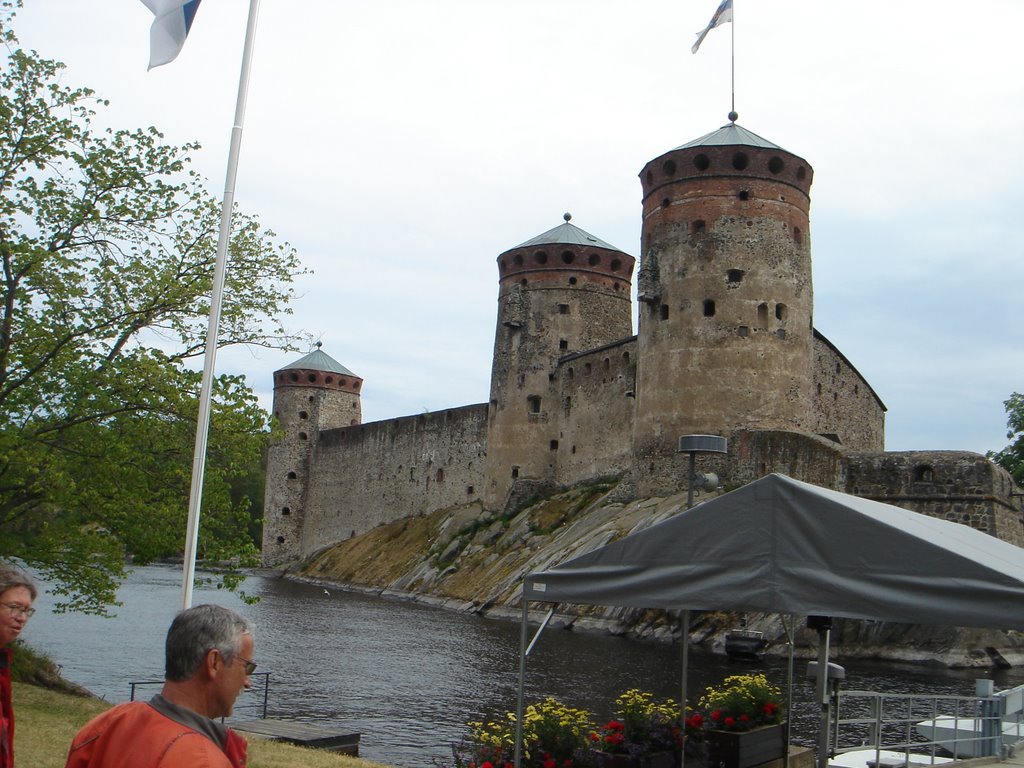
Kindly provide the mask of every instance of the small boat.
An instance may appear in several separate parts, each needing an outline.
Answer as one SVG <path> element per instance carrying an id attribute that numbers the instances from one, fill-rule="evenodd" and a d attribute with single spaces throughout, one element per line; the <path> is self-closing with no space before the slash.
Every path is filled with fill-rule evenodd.
<path id="1" fill-rule="evenodd" d="M 960 758 L 970 758 L 979 756 L 982 749 L 981 732 L 981 721 L 968 717 L 957 717 L 941 715 L 933 719 L 918 722 L 915 727 L 916 732 L 925 739 L 934 742 L 948 752 Z M 1002 745 L 1010 746 L 1024 739 L 1024 723 L 1013 721 L 1002 721 Z"/>
<path id="2" fill-rule="evenodd" d="M 763 632 L 742 628 L 734 628 L 727 632 L 725 638 L 725 652 L 730 659 L 754 659 L 761 660 L 768 645 Z"/>

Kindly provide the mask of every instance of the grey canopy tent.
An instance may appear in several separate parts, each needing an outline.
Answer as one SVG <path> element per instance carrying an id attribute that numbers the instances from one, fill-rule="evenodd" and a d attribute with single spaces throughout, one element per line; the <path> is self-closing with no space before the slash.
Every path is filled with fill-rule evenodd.
<path id="1" fill-rule="evenodd" d="M 1024 549 L 962 525 L 772 474 L 649 528 L 544 571 L 527 574 L 523 586 L 523 635 L 525 639 L 528 602 L 565 603 L 682 610 L 728 610 L 890 621 L 917 624 L 1024 629 Z M 520 693 L 525 671 L 525 642 L 520 665 Z M 819 674 L 826 674 L 826 664 L 819 665 Z"/>

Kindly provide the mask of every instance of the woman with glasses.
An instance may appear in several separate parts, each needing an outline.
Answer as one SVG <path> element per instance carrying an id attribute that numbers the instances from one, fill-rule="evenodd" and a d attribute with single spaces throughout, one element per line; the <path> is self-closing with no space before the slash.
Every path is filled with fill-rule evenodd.
<path id="1" fill-rule="evenodd" d="M 16 568 L 0 563 L 0 768 L 11 768 L 14 764 L 13 752 L 14 718 L 11 694 L 12 689 L 10 668 L 11 654 L 10 644 L 17 638 L 34 611 L 32 604 L 37 595 L 37 588 L 31 577 Z"/>

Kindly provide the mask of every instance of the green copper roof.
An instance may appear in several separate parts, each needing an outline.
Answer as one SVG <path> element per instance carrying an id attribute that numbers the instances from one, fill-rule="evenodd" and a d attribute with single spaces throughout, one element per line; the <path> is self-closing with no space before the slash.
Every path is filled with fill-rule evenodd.
<path id="1" fill-rule="evenodd" d="M 570 223 L 571 215 L 567 213 L 564 217 L 566 222 L 514 247 L 518 248 L 557 244 L 580 245 L 588 247 L 596 247 L 621 252 L 622 250 L 605 242 Z"/>
<path id="2" fill-rule="evenodd" d="M 778 149 L 784 151 L 781 147 L 734 123 L 730 123 L 713 132 L 678 147 L 675 149 L 684 149 L 705 146 L 736 146 L 736 145 L 757 147 L 769 149 Z"/>
<path id="3" fill-rule="evenodd" d="M 321 350 L 318 345 L 317 349 L 289 365 L 287 365 L 279 370 L 289 370 L 294 369 L 313 370 L 323 372 L 330 372 L 350 376 L 357 376 Z"/>

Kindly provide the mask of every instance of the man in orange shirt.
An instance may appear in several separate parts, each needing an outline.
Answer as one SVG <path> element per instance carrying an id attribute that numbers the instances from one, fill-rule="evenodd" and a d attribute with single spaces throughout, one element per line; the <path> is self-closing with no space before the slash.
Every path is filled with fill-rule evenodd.
<path id="1" fill-rule="evenodd" d="M 215 720 L 230 715 L 237 697 L 243 688 L 251 687 L 250 677 L 256 666 L 252 659 L 254 647 L 253 627 L 249 621 L 234 611 L 216 605 L 201 605 L 178 613 L 167 634 L 165 682 L 162 691 L 148 703 L 132 702 L 119 705 L 94 718 L 74 737 L 65 768 L 244 768 L 246 744 L 242 738 Z"/>

